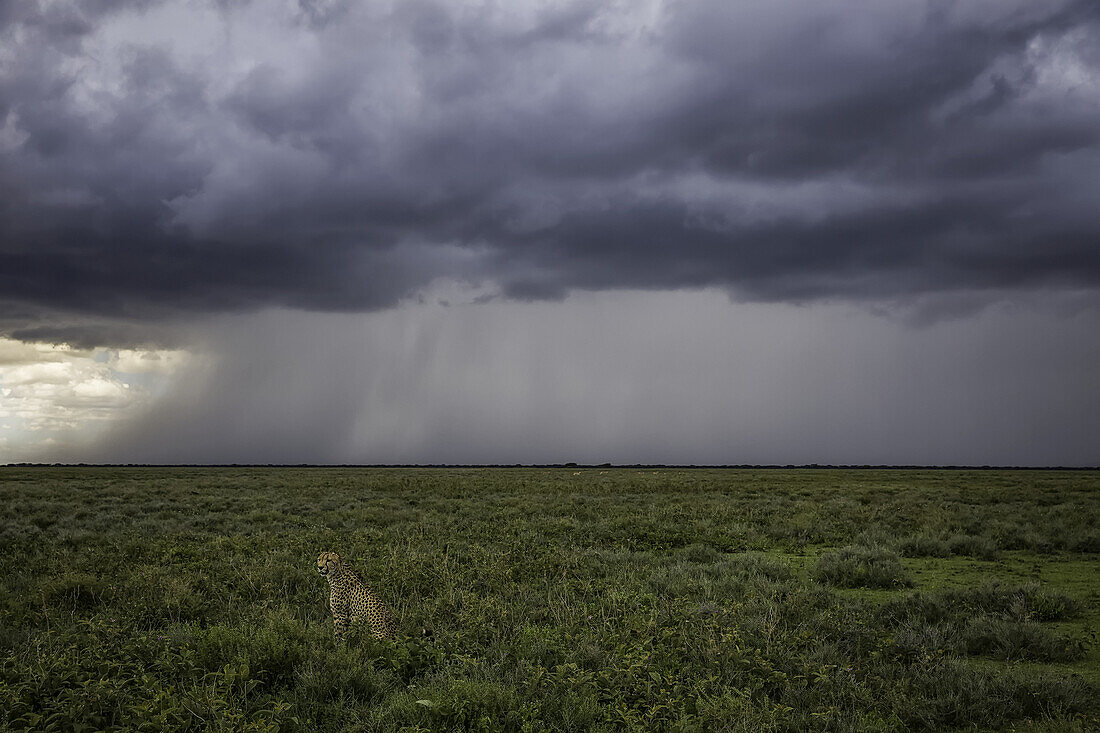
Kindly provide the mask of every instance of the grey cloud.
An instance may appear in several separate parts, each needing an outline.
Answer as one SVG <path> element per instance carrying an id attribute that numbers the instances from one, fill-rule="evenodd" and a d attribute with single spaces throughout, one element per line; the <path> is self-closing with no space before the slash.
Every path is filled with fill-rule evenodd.
<path id="1" fill-rule="evenodd" d="M 0 296 L 9 306 L 0 326 L 9 333 L 98 318 L 138 322 L 276 306 L 352 311 L 388 307 L 439 277 L 493 283 L 504 296 L 523 299 L 559 298 L 576 289 L 722 287 L 740 300 L 866 300 L 1039 289 L 1095 289 L 1100 282 L 1100 224 L 1096 175 L 1100 152 L 1100 6 L 1092 1 L 967 3 L 930 2 L 657 3 L 617 9 L 589 0 L 546 9 L 521 3 L 479 9 L 415 0 L 389 5 L 304 1 L 281 18 L 248 4 L 94 3 L 4 4 L 0 32 L 8 59 L 0 73 Z"/>

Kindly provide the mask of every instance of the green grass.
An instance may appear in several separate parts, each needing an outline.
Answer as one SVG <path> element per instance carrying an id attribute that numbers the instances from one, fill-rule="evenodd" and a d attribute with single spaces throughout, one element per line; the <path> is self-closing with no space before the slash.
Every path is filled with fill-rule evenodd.
<path id="1" fill-rule="evenodd" d="M 1100 534 L 1100 475 L 1095 472 L 547 469 L 11 468 L 0 468 L 0 728 L 16 730 L 742 731 L 1087 730 L 1100 725 Z M 394 609 L 406 633 L 396 642 L 377 642 L 354 628 L 346 648 L 334 645 L 324 583 L 313 568 L 320 550 L 338 550 Z"/>
<path id="2" fill-rule="evenodd" d="M 819 581 L 839 587 L 891 588 L 912 586 L 912 581 L 907 571 L 903 568 L 899 556 L 893 551 L 879 547 L 846 546 L 837 550 L 830 550 L 821 556 L 816 564 L 815 576 Z"/>

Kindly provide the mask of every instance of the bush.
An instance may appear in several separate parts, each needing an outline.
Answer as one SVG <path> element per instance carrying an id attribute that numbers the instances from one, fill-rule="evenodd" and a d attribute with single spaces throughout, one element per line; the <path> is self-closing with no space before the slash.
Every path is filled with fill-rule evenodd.
<path id="1" fill-rule="evenodd" d="M 514 689 L 501 683 L 483 680 L 454 680 L 444 683 L 439 683 L 420 689 L 405 698 L 398 719 L 417 719 L 430 729 L 480 731 L 518 730 L 521 723 L 519 699 Z"/>
<path id="2" fill-rule="evenodd" d="M 901 540 L 896 547 L 902 557 L 932 557 L 943 558 L 951 555 L 951 549 L 946 541 L 939 538 L 926 535 L 916 535 Z"/>
<path id="3" fill-rule="evenodd" d="M 102 580 L 85 573 L 75 573 L 69 572 L 55 579 L 46 580 L 41 589 L 42 604 L 51 609 L 63 609 L 67 611 L 87 611 L 101 604 L 109 593 L 107 586 Z"/>
<path id="4" fill-rule="evenodd" d="M 1052 542 L 1039 534 L 1029 527 L 1022 526 L 1017 523 L 1004 523 L 992 525 L 989 532 L 995 539 L 999 548 L 1007 550 L 1023 550 L 1042 553 L 1049 553 L 1054 551 L 1054 546 Z"/>
<path id="5" fill-rule="evenodd" d="M 995 542 L 985 537 L 973 535 L 957 534 L 946 540 L 952 554 L 970 556 L 988 560 L 995 559 L 998 555 L 998 548 Z"/>
<path id="6" fill-rule="evenodd" d="M 903 567 L 897 554 L 886 549 L 849 546 L 823 554 L 816 565 L 815 576 L 819 581 L 841 587 L 888 588 L 913 585 L 912 580 Z"/>
<path id="7" fill-rule="evenodd" d="M 750 578 L 761 577 L 776 581 L 786 581 L 794 576 L 789 564 L 780 559 L 771 557 L 763 553 L 744 553 L 730 558 L 726 562 L 723 567 L 727 568 L 740 577 Z"/>
<path id="8" fill-rule="evenodd" d="M 1079 715 L 1093 706 L 1094 693 L 1089 684 L 1080 678 L 1060 679 L 1045 676 L 1037 678 L 1022 673 L 996 674 L 953 660 L 944 660 L 930 664 L 913 666 L 913 677 L 908 684 L 890 692 L 900 698 L 893 704 L 902 710 L 900 717 L 907 729 L 928 730 L 964 729 L 1001 730 L 1014 721 L 1047 719 L 1057 716 L 1064 716 L 1055 730 L 1066 731 L 1075 730 L 1066 718 Z M 896 705 L 902 700 L 908 701 L 907 705 Z"/>
<path id="9" fill-rule="evenodd" d="M 1020 623 L 999 619 L 979 618 L 974 620 L 962 631 L 961 640 L 966 654 L 988 656 L 1007 661 L 1022 660 L 1045 662 L 1065 662 L 1081 660 L 1084 656 L 1084 646 L 1080 640 L 1058 636 L 1038 625 L 1029 623 Z"/>
<path id="10" fill-rule="evenodd" d="M 710 546 L 697 544 L 691 544 L 684 548 L 682 553 L 684 558 L 689 561 L 695 563 L 712 563 L 720 561 L 722 557 L 722 553 Z"/>
<path id="11" fill-rule="evenodd" d="M 1013 587 L 992 585 L 975 588 L 946 590 L 933 593 L 915 593 L 904 598 L 888 600 L 879 612 L 888 623 L 898 624 L 913 620 L 925 623 L 938 623 L 948 619 L 964 619 L 977 615 L 992 616 L 1020 621 L 1030 620 L 1043 621 L 1065 620 L 1074 617 L 1080 611 L 1080 603 L 1065 594 L 1044 588 L 1037 584 Z"/>
<path id="12" fill-rule="evenodd" d="M 1080 553 L 1100 553 L 1100 532 L 1093 530 L 1074 532 L 1064 539 L 1065 549 L 1071 552 Z"/>

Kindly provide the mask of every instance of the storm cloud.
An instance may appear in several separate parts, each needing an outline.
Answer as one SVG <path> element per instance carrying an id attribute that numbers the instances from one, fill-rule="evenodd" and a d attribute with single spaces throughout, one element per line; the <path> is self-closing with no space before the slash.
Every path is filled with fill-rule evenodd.
<path id="1" fill-rule="evenodd" d="M 344 462 L 1011 463 L 1094 465 L 1100 406 L 1100 4 L 1093 0 L 744 0 L 461 0 L 251 0 L 29 0 L 0 6 L 0 460 Z"/>
<path id="2" fill-rule="evenodd" d="M 561 302 L 412 305 L 359 316 L 277 310 L 221 318 L 204 330 L 202 352 L 217 355 L 184 368 L 171 395 L 107 433 L 91 450 L 51 453 L 66 459 L 128 462 L 387 463 L 845 463 L 1045 465 L 1096 465 L 1100 420 L 1100 392 L 1096 390 L 1095 364 L 1100 363 L 1099 314 L 1086 311 L 1062 318 L 1031 306 L 999 304 L 965 319 L 944 320 L 913 330 L 849 305 L 730 304 L 723 293 L 711 291 L 579 293 Z"/>
<path id="3" fill-rule="evenodd" d="M 445 277 L 508 299 L 558 299 L 575 290 L 721 288 L 738 300 L 799 302 L 923 298 L 993 299 L 1011 291 L 1095 289 L 1100 282 L 1100 5 L 1091 0 L 966 2 L 536 2 L 106 2 L 4 3 L 0 18 L 0 330 L 20 338 L 138 341 L 149 322 L 278 306 L 333 312 L 386 308 Z"/>

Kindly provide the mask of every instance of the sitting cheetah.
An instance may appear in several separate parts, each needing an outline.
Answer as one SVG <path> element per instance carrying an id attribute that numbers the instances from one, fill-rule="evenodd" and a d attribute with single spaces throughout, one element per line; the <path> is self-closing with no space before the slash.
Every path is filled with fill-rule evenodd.
<path id="1" fill-rule="evenodd" d="M 394 621 L 388 609 L 378 597 L 367 587 L 356 573 L 333 552 L 322 552 L 317 561 L 317 571 L 325 577 L 330 587 L 330 606 L 333 617 L 336 642 L 342 642 L 348 627 L 352 620 L 365 618 L 369 621 L 372 633 L 377 639 L 392 639 L 394 635 Z"/>

